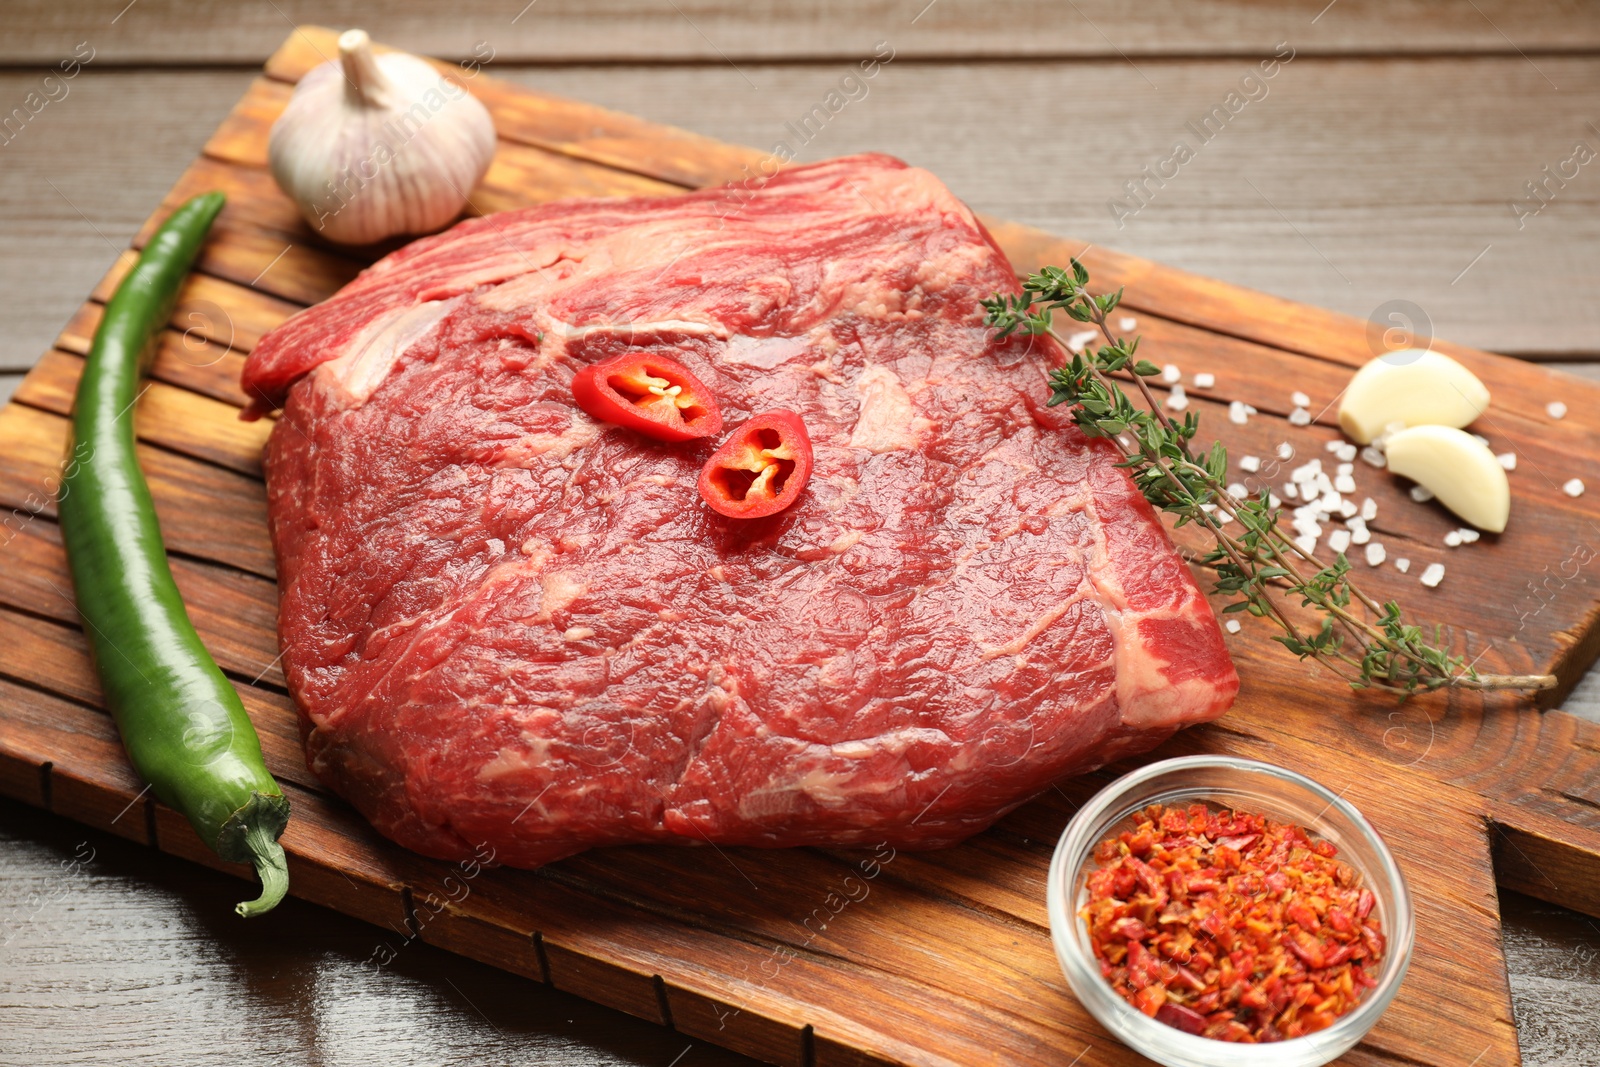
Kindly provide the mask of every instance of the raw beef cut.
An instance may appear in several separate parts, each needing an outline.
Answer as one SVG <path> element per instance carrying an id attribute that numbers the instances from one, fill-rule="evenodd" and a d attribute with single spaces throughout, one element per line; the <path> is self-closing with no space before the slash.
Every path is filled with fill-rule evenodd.
<path id="1" fill-rule="evenodd" d="M 968 836 L 1058 779 L 1152 747 L 1180 727 L 1219 716 L 1238 689 L 1214 616 L 1157 520 L 1101 442 L 1091 442 L 1042 401 L 1055 347 L 1023 338 L 998 344 L 982 324 L 978 299 L 1017 286 L 1010 265 L 969 210 L 929 173 L 874 154 L 791 168 L 758 190 L 729 188 L 670 198 L 568 201 L 476 219 L 393 252 L 327 302 L 298 314 L 263 339 L 246 364 L 244 385 L 262 408 L 285 406 L 266 451 L 266 477 L 281 587 L 280 638 L 312 769 L 391 838 L 427 855 L 459 859 L 485 844 L 512 865 L 536 866 L 593 846 L 633 842 L 940 847 Z M 815 448 L 815 473 L 796 506 L 769 518 L 739 522 L 712 513 L 696 494 L 697 473 L 717 441 L 668 444 L 592 420 L 573 403 L 570 380 L 587 363 L 641 346 L 682 362 L 718 395 L 730 431 L 754 413 L 783 407 L 802 414 Z"/>

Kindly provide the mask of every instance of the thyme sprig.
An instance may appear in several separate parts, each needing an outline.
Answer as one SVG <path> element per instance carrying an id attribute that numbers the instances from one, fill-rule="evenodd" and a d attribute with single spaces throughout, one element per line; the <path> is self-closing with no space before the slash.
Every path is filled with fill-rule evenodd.
<path id="1" fill-rule="evenodd" d="M 1158 365 L 1138 357 L 1139 339 L 1115 336 L 1107 323 L 1124 292 L 1091 294 L 1088 271 L 1074 258 L 1069 269 L 1050 266 L 1027 278 L 1019 295 L 1001 294 L 982 302 L 986 322 L 1003 337 L 1017 331 L 1050 337 L 1070 350 L 1051 322 L 1057 310 L 1079 322 L 1093 325 L 1108 343 L 1086 354 L 1071 353 L 1068 361 L 1049 375 L 1050 406 L 1069 404 L 1075 423 L 1087 436 L 1107 439 L 1117 447 L 1136 486 L 1153 506 L 1174 516 L 1179 527 L 1192 523 L 1203 526 L 1215 545 L 1201 560 L 1217 573 L 1216 591 L 1234 598 L 1223 610 L 1268 619 L 1282 631 L 1274 637 L 1299 659 L 1315 659 L 1356 688 L 1375 688 L 1405 694 L 1445 687 L 1481 690 L 1553 688 L 1553 675 L 1481 675 L 1462 657 L 1445 651 L 1439 626 L 1429 639 L 1422 628 L 1407 621 L 1396 601 L 1377 602 L 1351 580 L 1349 562 L 1342 552 L 1326 566 L 1279 527 L 1280 510 L 1266 487 L 1247 499 L 1233 496 L 1226 487 L 1229 456 L 1219 441 L 1197 455 L 1191 447 L 1200 427 L 1197 415 L 1189 411 L 1177 422 L 1165 412 L 1145 379 L 1161 373 Z M 1295 602 L 1321 615 L 1320 626 L 1305 629 L 1288 608 Z M 1130 376 L 1144 404 L 1136 404 L 1112 376 L 1124 371 Z M 1226 528 L 1228 519 L 1240 527 L 1237 535 Z"/>

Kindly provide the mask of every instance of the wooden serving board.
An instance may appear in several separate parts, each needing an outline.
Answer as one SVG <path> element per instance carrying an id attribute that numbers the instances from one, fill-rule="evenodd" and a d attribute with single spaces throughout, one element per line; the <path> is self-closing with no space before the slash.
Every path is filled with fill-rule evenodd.
<path id="1" fill-rule="evenodd" d="M 1054 843 L 1076 805 L 1126 766 L 1063 783 L 959 848 L 889 857 L 849 851 L 635 848 L 600 850 L 530 873 L 427 861 L 383 841 L 307 772 L 277 656 L 273 572 L 258 459 L 270 422 L 239 422 L 241 360 L 267 329 L 347 282 L 371 257 L 320 245 L 264 170 L 267 132 L 298 78 L 335 50 L 332 31 L 306 27 L 289 38 L 139 235 L 194 192 L 223 188 L 230 198 L 168 330 L 137 420 L 145 464 L 181 587 L 203 638 L 238 686 L 295 812 L 287 836 L 294 893 L 379 926 L 374 968 L 418 938 L 778 1064 L 1126 1064 L 1139 1062 L 1081 1010 L 1059 972 L 1046 929 L 1044 876 Z M 1600 916 L 1600 728 L 1517 697 L 1438 693 L 1406 704 L 1360 694 L 1286 657 L 1260 624 L 1229 638 L 1245 684 L 1235 708 L 1220 722 L 1185 732 L 1147 758 L 1217 751 L 1271 760 L 1341 789 L 1384 833 L 1412 883 L 1419 915 L 1414 963 L 1399 997 L 1349 1063 L 1495 1067 L 1519 1061 L 1499 936 L 1496 883 Z M 1600 497 L 1567 497 L 1560 484 L 1578 475 L 1600 490 L 1600 388 L 1542 367 L 1440 344 L 1486 380 L 1496 401 L 1477 429 L 1519 456 L 1510 533 L 1452 550 L 1441 539 L 1456 524 L 1439 508 L 1414 504 L 1388 474 L 1358 464 L 1361 492 L 1378 501 L 1377 538 L 1412 571 L 1356 564 L 1364 584 L 1421 617 L 1449 622 L 1444 637 L 1488 669 L 1557 673 L 1557 703 L 1600 651 L 1599 605 L 1591 579 Z M 104 301 L 133 259 L 124 253 L 0 414 L 0 791 L 185 858 L 221 868 L 180 817 L 151 799 L 126 765 L 85 654 L 55 519 L 54 498 L 72 393 Z M 1327 410 L 1308 428 L 1288 424 L 1291 391 L 1304 390 L 1320 412 L 1371 352 L 1367 324 L 998 221 L 990 225 L 1021 271 L 1081 254 L 1100 287 L 1123 286 L 1150 358 L 1217 375 L 1214 390 L 1189 389 L 1204 424 L 1235 452 L 1268 457 L 1286 440 L 1302 462 L 1337 435 Z M 738 178 L 765 154 L 504 84 L 481 73 L 463 80 L 491 108 L 502 140 L 471 208 L 487 212 L 569 196 L 666 193 Z M 1449 568 L 1438 590 L 1423 589 L 1417 575 L 1434 560 Z M 1231 399 L 1260 409 L 1243 427 L 1225 417 Z M 1570 414 L 1553 422 L 1544 405 L 1559 397 Z"/>

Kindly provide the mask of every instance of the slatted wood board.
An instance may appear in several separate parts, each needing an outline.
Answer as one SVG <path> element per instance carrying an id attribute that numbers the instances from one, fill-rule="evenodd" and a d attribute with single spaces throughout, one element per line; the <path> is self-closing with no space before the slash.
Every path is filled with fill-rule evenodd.
<path id="1" fill-rule="evenodd" d="M 1043 879 L 1054 842 L 1077 804 L 1126 766 L 1064 783 L 959 848 L 886 859 L 848 851 L 637 848 L 602 850 L 534 872 L 466 869 L 417 857 L 382 840 L 306 770 L 274 636 L 275 591 L 258 458 L 270 422 L 240 423 L 239 366 L 260 335 L 301 306 L 328 297 L 372 257 L 320 245 L 264 170 L 267 131 L 300 76 L 335 50 L 332 31 L 309 27 L 293 33 L 139 235 L 136 246 L 172 207 L 196 192 L 221 187 L 230 199 L 169 328 L 137 416 L 142 452 L 181 588 L 203 638 L 240 690 L 296 813 L 287 835 L 294 894 L 376 924 L 374 968 L 418 938 L 778 1064 L 1126 1064 L 1140 1061 L 1088 1018 L 1066 989 L 1048 940 Z M 1275 761 L 1326 781 L 1371 817 L 1397 854 L 1418 898 L 1415 962 L 1399 998 L 1347 1063 L 1495 1067 L 1519 1060 L 1498 930 L 1496 882 L 1600 916 L 1600 728 L 1513 696 L 1434 695 L 1404 704 L 1357 693 L 1286 658 L 1260 625 L 1229 638 L 1245 687 L 1222 721 L 1186 732 L 1146 758 L 1219 751 Z M 1563 686 L 1544 700 L 1556 704 L 1600 651 L 1600 604 L 1591 581 L 1600 503 L 1560 490 L 1575 475 L 1600 488 L 1600 387 L 1536 366 L 1439 343 L 1487 381 L 1496 402 L 1477 428 L 1518 458 L 1511 531 L 1464 548 L 1446 549 L 1447 513 L 1411 502 L 1397 480 L 1359 464 L 1360 492 L 1379 502 L 1376 536 L 1411 572 L 1356 563 L 1370 589 L 1446 626 L 1446 638 L 1486 669 L 1555 672 Z M 72 393 L 103 304 L 134 255 L 120 257 L 0 416 L 0 791 L 192 861 L 220 867 L 179 817 L 148 797 L 128 767 L 101 703 L 73 606 L 53 504 Z M 1020 271 L 1080 253 L 1101 286 L 1122 286 L 1152 358 L 1216 374 L 1215 389 L 1189 388 L 1204 425 L 1236 453 L 1270 457 L 1286 441 L 1303 461 L 1337 435 L 1327 410 L 1306 428 L 1289 424 L 1290 392 L 1303 389 L 1321 411 L 1371 352 L 1367 324 L 1012 225 L 990 223 Z M 466 83 L 491 109 L 502 139 L 471 209 L 487 212 L 568 196 L 671 192 L 737 178 L 765 154 L 499 83 L 480 73 Z M 1444 584 L 1430 592 L 1416 578 L 1434 560 L 1448 565 Z M 1225 417 L 1232 399 L 1259 409 L 1244 427 Z M 1569 404 L 1564 421 L 1544 413 L 1552 398 Z"/>

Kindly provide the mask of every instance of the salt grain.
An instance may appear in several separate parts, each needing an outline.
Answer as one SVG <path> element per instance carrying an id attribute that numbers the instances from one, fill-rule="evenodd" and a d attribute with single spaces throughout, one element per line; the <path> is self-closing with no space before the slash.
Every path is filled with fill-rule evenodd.
<path id="1" fill-rule="evenodd" d="M 1369 446 L 1360 450 L 1360 459 L 1372 466 L 1380 469 L 1386 467 L 1387 462 L 1385 454 L 1376 448 Z"/>
<path id="2" fill-rule="evenodd" d="M 1241 470 L 1247 473 L 1257 473 L 1260 469 L 1261 462 L 1259 458 L 1251 455 L 1245 455 L 1240 458 L 1239 462 L 1239 466 Z"/>
<path id="3" fill-rule="evenodd" d="M 1358 449 L 1356 445 L 1348 443 L 1340 443 L 1336 451 L 1337 458 L 1343 461 L 1353 461 L 1356 457 L 1358 453 Z"/>
<path id="4" fill-rule="evenodd" d="M 1181 379 L 1181 369 L 1175 364 L 1167 364 L 1163 366 L 1161 377 L 1163 382 L 1170 384 L 1179 382 Z"/>
<path id="5" fill-rule="evenodd" d="M 1446 533 L 1444 537 L 1444 543 L 1450 547 L 1459 547 L 1462 543 L 1462 538 L 1459 530 L 1453 530 Z"/>
<path id="6" fill-rule="evenodd" d="M 1338 553 L 1343 553 L 1349 548 L 1351 541 L 1350 531 L 1337 529 L 1330 533 L 1328 540 L 1328 547 L 1331 552 Z"/>
<path id="7" fill-rule="evenodd" d="M 1434 492 L 1421 485 L 1415 485 L 1410 488 L 1409 494 L 1412 500 L 1419 503 L 1424 503 L 1434 499 Z"/>
<path id="8" fill-rule="evenodd" d="M 1189 400 L 1180 385 L 1174 385 L 1171 390 L 1164 404 L 1167 409 L 1173 411 L 1184 411 L 1189 405 Z"/>
<path id="9" fill-rule="evenodd" d="M 1298 483 L 1314 482 L 1322 470 L 1320 459 L 1313 459 L 1291 471 L 1291 480 Z"/>
<path id="10" fill-rule="evenodd" d="M 1085 350 L 1086 346 L 1098 336 L 1097 330 L 1086 330 L 1071 334 L 1067 339 L 1067 346 L 1074 354 L 1082 354 Z"/>
<path id="11" fill-rule="evenodd" d="M 1370 521 L 1376 518 L 1377 510 L 1377 506 L 1374 499 L 1368 497 L 1363 500 L 1360 512 L 1361 518 L 1365 521 Z"/>
<path id="12" fill-rule="evenodd" d="M 1479 434 L 1474 433 L 1470 435 L 1477 442 L 1487 448 L 1490 444 L 1489 439 Z"/>
<path id="13" fill-rule="evenodd" d="M 1248 499 L 1250 495 L 1249 489 L 1242 483 L 1237 482 L 1227 485 L 1227 491 L 1230 495 L 1240 499 Z"/>
<path id="14" fill-rule="evenodd" d="M 1229 406 L 1229 419 L 1231 423 L 1242 426 L 1246 424 L 1250 415 L 1256 413 L 1256 409 L 1240 401 L 1232 401 Z"/>
<path id="15" fill-rule="evenodd" d="M 1507 452 L 1496 455 L 1496 457 L 1501 466 L 1507 471 L 1515 471 L 1517 468 L 1517 455 L 1513 452 Z"/>
<path id="16" fill-rule="evenodd" d="M 1131 316 L 1122 316 L 1118 322 L 1119 329 L 1126 331 L 1131 331 L 1135 329 L 1137 325 L 1137 320 Z"/>
<path id="17" fill-rule="evenodd" d="M 1365 547 L 1365 558 L 1369 566 L 1376 567 L 1383 563 L 1386 557 L 1386 549 L 1382 543 L 1372 542 Z"/>
<path id="18" fill-rule="evenodd" d="M 1292 482 L 1288 482 L 1283 484 L 1283 493 L 1285 498 L 1290 499 L 1298 499 L 1298 493 L 1297 486 Z"/>
<path id="19" fill-rule="evenodd" d="M 1352 493 L 1356 491 L 1356 484 L 1353 478 L 1348 474 L 1341 474 L 1335 479 L 1334 483 L 1336 490 L 1341 493 Z"/>
<path id="20" fill-rule="evenodd" d="M 1420 577 L 1421 584 L 1429 588 L 1437 587 L 1444 577 L 1445 569 L 1442 563 L 1432 563 L 1425 568 Z"/>
<path id="21" fill-rule="evenodd" d="M 1277 447 L 1276 454 L 1280 460 L 1287 461 L 1293 458 L 1295 453 L 1293 447 L 1287 442 L 1282 442 Z"/>
<path id="22" fill-rule="evenodd" d="M 1294 539 L 1294 543 L 1306 554 L 1311 554 L 1315 553 L 1317 545 L 1317 538 L 1302 535 Z"/>
<path id="23" fill-rule="evenodd" d="M 1311 420 L 1311 416 L 1308 410 L 1303 407 L 1297 407 L 1288 415 L 1288 420 L 1292 425 L 1299 426 L 1305 426 L 1310 424 Z"/>
<path id="24" fill-rule="evenodd" d="M 1468 544 L 1475 543 L 1481 539 L 1481 532 L 1472 528 L 1461 528 L 1458 532 L 1463 544 Z"/>
<path id="25" fill-rule="evenodd" d="M 1228 619 L 1225 623 L 1225 629 L 1231 634 L 1239 633 L 1241 629 L 1241 623 L 1236 619 Z"/>
<path id="26" fill-rule="evenodd" d="M 1584 483 L 1579 479 L 1573 478 L 1562 485 L 1563 490 L 1568 496 L 1576 498 L 1582 495 L 1585 489 Z"/>
<path id="27" fill-rule="evenodd" d="M 1558 420 L 1564 418 L 1568 411 L 1567 406 L 1563 401 L 1551 401 L 1546 407 L 1546 411 L 1550 418 Z"/>
<path id="28" fill-rule="evenodd" d="M 1211 373 L 1202 372 L 1194 374 L 1194 385 L 1199 388 L 1208 389 L 1214 387 L 1215 383 L 1215 375 Z"/>
<path id="29" fill-rule="evenodd" d="M 1356 527 L 1353 527 L 1351 537 L 1352 544 L 1359 545 L 1363 545 L 1369 542 L 1371 538 L 1371 532 L 1364 525 Z"/>
<path id="30" fill-rule="evenodd" d="M 1395 560 L 1395 567 L 1400 573 L 1405 573 L 1409 572 L 1410 562 L 1408 558 L 1400 557 Z"/>
<path id="31" fill-rule="evenodd" d="M 1308 407 L 1311 402 L 1310 398 L 1306 393 L 1299 391 L 1295 391 L 1291 396 L 1292 402 L 1299 407 Z"/>
<path id="32" fill-rule="evenodd" d="M 1341 517 L 1348 520 L 1357 517 L 1358 509 L 1354 502 L 1348 499 L 1342 501 L 1338 510 Z"/>

